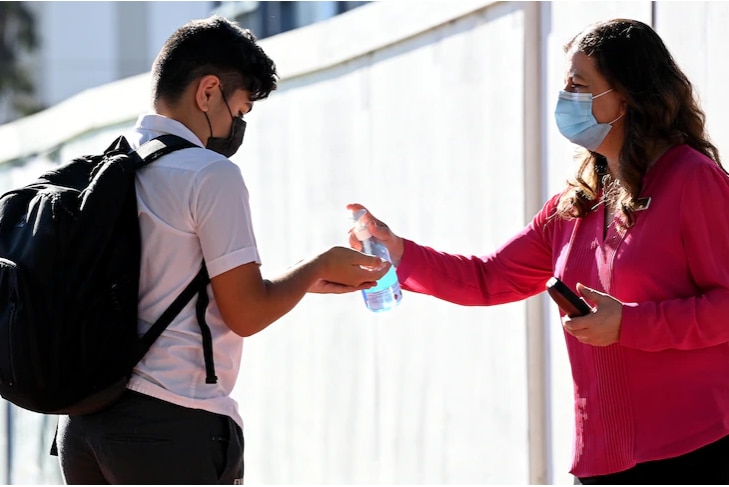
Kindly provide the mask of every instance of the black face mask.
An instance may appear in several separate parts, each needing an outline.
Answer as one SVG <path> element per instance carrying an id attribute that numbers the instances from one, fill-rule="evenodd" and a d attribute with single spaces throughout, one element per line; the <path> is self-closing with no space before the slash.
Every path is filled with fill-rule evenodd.
<path id="1" fill-rule="evenodd" d="M 210 136 L 205 147 L 229 158 L 230 157 L 237 152 L 242 143 L 246 127 L 246 121 L 238 117 L 233 117 L 233 121 L 231 129 L 231 135 L 227 138 Z"/>
<path id="2" fill-rule="evenodd" d="M 241 145 L 244 137 L 246 126 L 246 121 L 239 117 L 234 117 L 223 92 L 221 87 L 221 94 L 231 116 L 233 120 L 231 128 L 231 132 L 228 138 L 216 137 L 212 136 L 212 127 L 210 121 L 206 112 L 204 112 L 210 129 L 211 135 L 208 139 L 206 146 L 209 149 L 223 155 L 228 158 L 235 154 Z"/>

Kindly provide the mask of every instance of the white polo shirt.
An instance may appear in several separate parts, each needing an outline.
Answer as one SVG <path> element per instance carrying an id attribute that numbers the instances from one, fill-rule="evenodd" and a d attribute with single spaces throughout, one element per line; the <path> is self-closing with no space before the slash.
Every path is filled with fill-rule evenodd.
<path id="1" fill-rule="evenodd" d="M 211 278 L 240 265 L 260 261 L 251 222 L 248 192 L 238 166 L 222 155 L 204 148 L 200 140 L 180 122 L 155 114 L 139 116 L 134 132 L 126 136 L 133 147 L 162 134 L 176 134 L 194 143 L 201 148 L 182 149 L 162 157 L 136 172 L 136 186 L 142 245 L 142 254 L 138 314 L 140 335 L 145 332 L 196 275 L 204 259 Z M 243 339 L 224 324 L 209 285 L 209 304 L 206 317 L 212 333 L 217 384 L 206 384 L 202 340 L 195 312 L 196 297 L 179 314 L 157 340 L 135 369 L 128 388 L 184 407 L 200 409 L 229 416 L 243 428 L 236 401 L 230 396 L 239 372 Z"/>

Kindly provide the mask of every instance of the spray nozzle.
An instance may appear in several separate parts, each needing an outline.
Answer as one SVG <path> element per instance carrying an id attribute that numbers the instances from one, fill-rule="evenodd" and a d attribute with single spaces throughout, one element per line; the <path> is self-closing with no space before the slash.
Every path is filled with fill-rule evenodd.
<path id="1" fill-rule="evenodd" d="M 352 210 L 350 213 L 350 217 L 353 222 L 358 222 L 361 217 L 365 214 L 366 214 L 366 210 L 362 209 L 358 210 Z"/>
<path id="2" fill-rule="evenodd" d="M 371 234 L 367 229 L 366 225 L 360 222 L 361 217 L 366 214 L 366 210 L 363 209 L 351 211 L 351 215 L 350 217 L 354 225 L 354 233 L 358 240 L 363 241 L 371 238 Z"/>

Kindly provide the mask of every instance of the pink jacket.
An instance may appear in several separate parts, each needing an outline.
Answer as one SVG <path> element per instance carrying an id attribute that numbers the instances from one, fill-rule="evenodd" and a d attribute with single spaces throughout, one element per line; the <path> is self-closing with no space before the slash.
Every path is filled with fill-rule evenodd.
<path id="1" fill-rule="evenodd" d="M 563 220 L 552 216 L 558 195 L 549 200 L 528 226 L 493 254 L 481 257 L 446 254 L 408 241 L 398 271 L 404 289 L 464 305 L 493 305 L 525 299 L 544 290 L 546 281 L 554 274 L 574 290 L 577 282 L 610 294 L 624 303 L 619 343 L 605 347 L 586 346 L 565 333 L 574 384 L 575 408 L 575 440 L 571 472 L 578 477 L 600 475 L 623 471 L 640 462 L 667 458 L 687 453 L 729 434 L 729 179 L 714 162 L 684 144 L 668 150 L 646 174 L 642 194 L 651 200 L 647 208 L 637 213 L 636 224 L 625 232 L 612 225 L 603 240 L 603 207 L 581 219 Z"/>

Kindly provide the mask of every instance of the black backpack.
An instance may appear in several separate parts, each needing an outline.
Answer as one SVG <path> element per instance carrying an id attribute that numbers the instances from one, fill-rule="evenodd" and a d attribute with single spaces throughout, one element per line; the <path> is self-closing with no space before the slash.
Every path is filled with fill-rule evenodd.
<path id="1" fill-rule="evenodd" d="M 20 407 L 41 413 L 78 415 L 96 411 L 115 401 L 123 392 L 134 367 L 165 328 L 194 296 L 198 294 L 197 317 L 202 331 L 207 383 L 215 383 L 210 330 L 204 320 L 208 302 L 207 287 L 209 280 L 204 264 L 198 274 L 142 338 L 137 335 L 137 314 L 141 251 L 135 187 L 135 170 L 172 151 L 196 146 L 175 135 L 163 135 L 144 144 L 134 152 L 124 137 L 120 137 L 101 155 L 83 156 L 46 173 L 33 183 L 0 196 L 0 396 Z"/>

